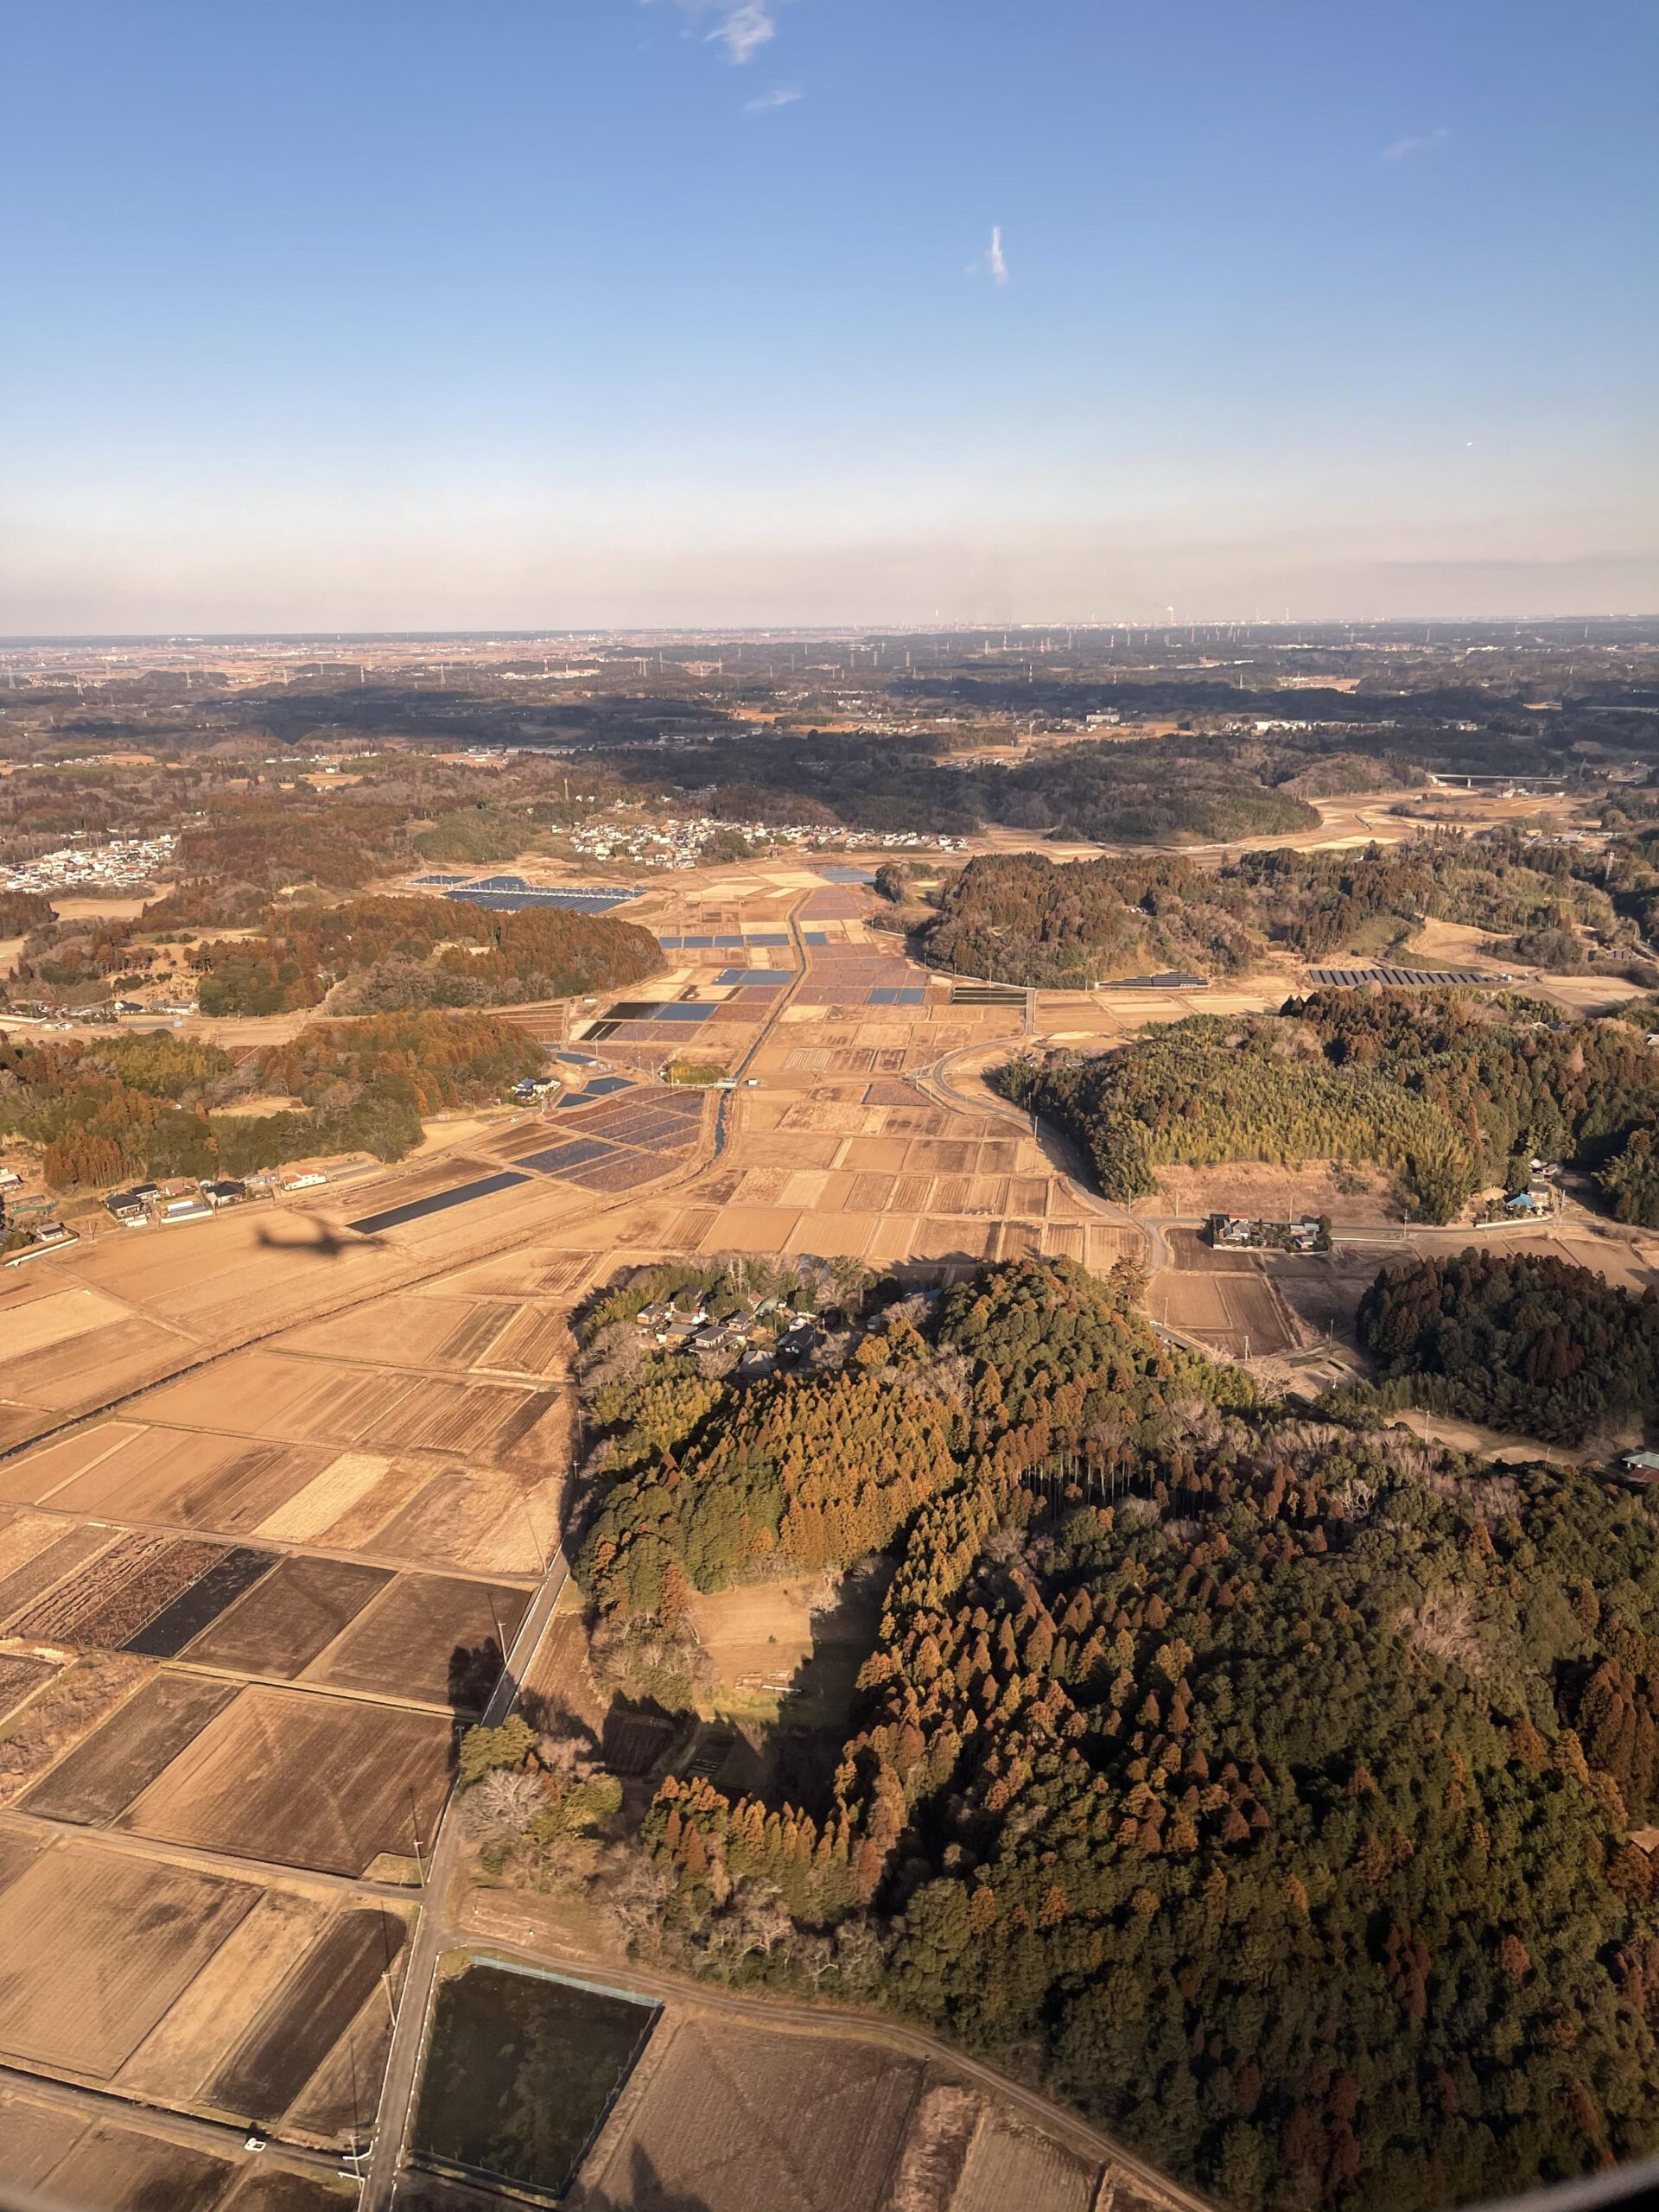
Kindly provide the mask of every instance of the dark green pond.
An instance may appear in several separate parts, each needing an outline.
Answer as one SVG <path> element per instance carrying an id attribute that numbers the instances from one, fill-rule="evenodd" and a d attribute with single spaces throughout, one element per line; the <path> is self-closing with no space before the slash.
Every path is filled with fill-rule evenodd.
<path id="1" fill-rule="evenodd" d="M 547 1976 L 480 1962 L 445 1981 L 440 1989 L 414 2129 L 413 2149 L 426 2164 L 520 2185 L 552 2199 L 564 2193 L 658 2018 L 659 2007 Z"/>

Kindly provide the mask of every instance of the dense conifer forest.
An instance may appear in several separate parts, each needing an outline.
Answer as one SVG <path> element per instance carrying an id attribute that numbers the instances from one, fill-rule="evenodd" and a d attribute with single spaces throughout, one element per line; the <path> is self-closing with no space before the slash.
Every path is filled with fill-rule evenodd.
<path id="1" fill-rule="evenodd" d="M 1019 1105 L 1052 1116 L 1087 1149 L 1106 1195 L 1126 1201 L 1154 1190 L 1158 1168 L 1173 1162 L 1368 1160 L 1396 1173 L 1406 1201 L 1426 1221 L 1450 1221 L 1477 1189 L 1513 1182 L 1531 1156 L 1596 1168 L 1620 1217 L 1659 1224 L 1659 1179 L 1652 1168 L 1651 1135 L 1659 1103 L 1659 1058 L 1640 1031 L 1620 1020 L 1565 1024 L 1553 1006 L 1453 989 L 1401 992 L 1331 989 L 1287 1000 L 1278 1016 L 1192 1016 L 1109 1053 L 1017 1057 L 998 1073 L 1002 1088 Z"/>
<path id="2" fill-rule="evenodd" d="M 601 1612 L 671 1636 L 687 1592 L 890 1541 L 898 1560 L 841 1761 L 817 1802 L 728 1796 L 704 1779 L 664 1781 L 632 1846 L 615 1845 L 600 1883 L 643 1949 L 721 1978 L 886 2003 L 1054 2088 L 1154 2158 L 1235 2206 L 1417 2212 L 1591 2169 L 1659 2143 L 1659 1906 L 1650 1861 L 1628 1834 L 1651 1811 L 1659 1757 L 1659 1513 L 1651 1497 L 1546 1467 L 1493 1470 L 1404 1435 L 1260 1403 L 1244 1377 L 1165 1348 L 1134 1310 L 1132 1275 L 1103 1283 L 1067 1262 L 995 1266 L 931 1306 L 893 1306 L 836 1371 L 743 1385 L 664 1353 L 632 1367 L 627 1447 L 607 1476 L 581 1572 Z M 506 1778 L 478 1807 L 499 1867 L 545 1853 L 546 1789 Z M 810 1516 L 813 1459 L 827 1450 L 861 1468 L 859 1524 L 832 1538 Z M 479 1740 L 470 1770 L 535 1764 L 530 1746 Z"/>
<path id="3" fill-rule="evenodd" d="M 1551 1257 L 1471 1249 L 1454 1257 L 1423 1256 L 1384 1270 L 1360 1303 L 1357 1320 L 1359 1344 L 1376 1361 L 1384 1382 L 1405 1383 L 1412 1401 L 1442 1412 L 1565 1445 L 1659 1409 L 1659 1297 L 1650 1291 L 1635 1297 L 1587 1269 Z"/>

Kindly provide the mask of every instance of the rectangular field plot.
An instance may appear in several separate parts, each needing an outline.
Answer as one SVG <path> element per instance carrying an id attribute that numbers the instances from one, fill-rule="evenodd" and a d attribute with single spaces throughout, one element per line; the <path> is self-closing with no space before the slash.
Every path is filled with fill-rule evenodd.
<path id="1" fill-rule="evenodd" d="M 173 2105 L 202 2101 L 208 2084 L 225 2068 L 247 2033 L 266 2015 L 282 1987 L 314 1944 L 335 1909 L 332 1898 L 315 1892 L 273 1885 L 261 1891 L 257 1901 L 116 2076 L 122 2088 Z"/>
<path id="2" fill-rule="evenodd" d="M 237 1694 L 235 1683 L 168 1672 L 153 1678 L 27 1792 L 22 1802 L 25 1810 L 51 1818 L 92 1825 L 111 1822 Z"/>
<path id="3" fill-rule="evenodd" d="M 404 1293 L 353 1308 L 348 1328 L 342 1330 L 338 1321 L 320 1322 L 294 1332 L 283 1338 L 282 1349 L 364 1363 L 404 1366 L 466 1368 L 473 1363 L 519 1310 L 515 1301 Z"/>
<path id="4" fill-rule="evenodd" d="M 498 1460 L 518 1455 L 537 1464 L 548 1440 L 535 1436 L 538 1423 L 560 1402 L 559 1392 L 494 1382 L 466 1382 L 434 1377 L 417 1382 L 372 1426 L 364 1441 L 391 1452 L 418 1450 L 463 1453 L 472 1460 Z"/>
<path id="5" fill-rule="evenodd" d="M 257 1351 L 234 1356 L 219 1366 L 150 1394 L 136 1409 L 143 1418 L 193 1427 L 300 1442 L 334 1441 L 346 1446 L 358 1441 L 410 1387 L 410 1379 L 321 1360 Z"/>
<path id="6" fill-rule="evenodd" d="M 138 1655 L 159 1658 L 173 1658 L 207 1625 L 273 1568 L 274 1554 L 238 1547 L 223 1554 L 209 1569 L 128 1640 L 123 1648 Z"/>
<path id="7" fill-rule="evenodd" d="M 999 2116 L 980 2130 L 972 2145 L 951 2205 L 951 2212 L 1004 2212 L 1014 2206 L 1040 2206 L 1044 2212 L 1091 2212 L 1100 2169 L 1086 2165 L 1051 2139 L 1014 2126 Z"/>
<path id="8" fill-rule="evenodd" d="M 449 1715 L 256 1686 L 243 1691 L 123 1814 L 118 1825 L 145 1837 L 277 1864 L 359 1877 L 381 1853 L 409 1855 L 413 1832 L 428 1840 L 444 1796 L 452 1729 Z"/>
<path id="9" fill-rule="evenodd" d="M 529 1179 L 513 1170 L 502 1170 L 492 1175 L 347 1223 L 347 1227 L 363 1236 L 374 1236 L 516 1186 Z"/>
<path id="10" fill-rule="evenodd" d="M 869 2043 L 817 2039 L 695 2019 L 683 2020 L 590 2179 L 597 2202 L 635 2204 L 630 2177 L 643 2170 L 655 2176 L 663 2202 L 718 2205 L 721 2212 L 873 2212 L 901 2201 L 887 2188 L 921 2080 L 920 2065 Z M 1005 2212 L 1027 2212 L 1027 2205 L 1010 2199 Z"/>
<path id="11" fill-rule="evenodd" d="M 232 1537 L 251 1530 L 305 1484 L 327 1461 L 327 1450 L 266 1443 L 189 1431 L 111 1422 L 79 1442 L 90 1448 L 94 1439 L 108 1439 L 95 1449 L 84 1449 L 85 1466 L 73 1472 L 73 1462 L 61 1456 L 51 1471 L 50 1497 L 54 1510 L 167 1522 Z"/>
<path id="12" fill-rule="evenodd" d="M 188 1648 L 191 1661 L 252 1675 L 292 1679 L 331 1643 L 391 1578 L 386 1570 L 353 1561 L 296 1556 L 283 1560 L 264 1580 L 196 1637 Z"/>
<path id="13" fill-rule="evenodd" d="M 252 1884 L 99 1847 L 79 1844 L 50 1848 L 0 1895 L 0 2050 L 23 2062 L 105 2080 L 126 2060 L 253 1904 L 259 1892 Z"/>
<path id="14" fill-rule="evenodd" d="M 555 2198 L 564 2193 L 657 2023 L 660 2007 L 543 1975 L 474 1962 L 440 1988 L 412 2135 L 413 2153 L 423 2164 L 480 2180 L 516 2183 Z"/>
<path id="15" fill-rule="evenodd" d="M 118 1649 L 223 1556 L 222 1548 L 188 1539 L 143 1535 L 122 1535 L 35 1604 L 15 1617 L 10 1632 L 46 1641 Z"/>
<path id="16" fill-rule="evenodd" d="M 418 1699 L 465 1711 L 479 1710 L 486 1700 L 530 1602 L 528 1593 L 518 1588 L 435 1576 L 411 1574 L 398 1577 L 360 1617 L 326 1657 L 310 1669 L 307 1679 L 336 1688 Z"/>
<path id="17" fill-rule="evenodd" d="M 102 1528 L 76 1528 L 64 1522 L 57 1522 L 54 1539 L 0 1580 L 0 1623 L 8 1623 L 41 1601 L 41 1595 L 73 1578 L 101 1552 L 114 1544 L 114 1531 Z"/>
<path id="18" fill-rule="evenodd" d="M 76 2212 L 124 2212 L 126 2206 L 165 2206 L 168 2212 L 213 2212 L 235 2179 L 236 2170 L 230 2158 L 151 2133 L 100 2120 L 92 2125 L 51 2171 L 49 2202 L 76 2208 Z"/>
<path id="19" fill-rule="evenodd" d="M 367 1909 L 340 1911 L 296 1967 L 207 2092 L 211 2101 L 223 2109 L 275 2119 L 292 2105 L 382 1980 L 393 1986 L 409 1932 L 404 1920 L 392 1912 Z"/>

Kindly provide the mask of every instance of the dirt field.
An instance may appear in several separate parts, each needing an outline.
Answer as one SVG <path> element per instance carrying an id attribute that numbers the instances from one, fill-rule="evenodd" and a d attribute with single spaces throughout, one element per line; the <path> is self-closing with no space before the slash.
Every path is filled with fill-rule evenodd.
<path id="1" fill-rule="evenodd" d="M 10 2058 L 105 2081 L 127 2060 L 257 1900 L 255 1886 L 189 1867 L 166 1866 L 100 1847 L 48 1849 L 0 1895 L 0 2050 Z"/>
<path id="2" fill-rule="evenodd" d="M 234 1683 L 167 1671 L 153 1678 L 26 1794 L 22 1801 L 23 1810 L 54 1819 L 96 1825 L 110 1823 L 186 1747 L 236 1694 Z"/>
<path id="3" fill-rule="evenodd" d="M 287 1559 L 188 1647 L 188 1656 L 198 1663 L 291 1680 L 330 1644 L 391 1579 L 385 1570 L 353 1561 L 299 1557 Z"/>
<path id="4" fill-rule="evenodd" d="M 1235 1357 L 1256 1357 L 1296 1348 L 1301 1335 L 1265 1269 L 1259 1267 L 1225 1271 L 1165 1269 L 1148 1286 L 1147 1306 L 1154 1319 L 1203 1340 Z"/>
<path id="5" fill-rule="evenodd" d="M 1402 1216 L 1393 1197 L 1393 1177 L 1363 1166 L 1344 1173 L 1343 1180 L 1354 1187 L 1341 1190 L 1330 1162 L 1308 1161 L 1292 1170 L 1255 1162 L 1224 1163 L 1203 1167 L 1168 1166 L 1158 1171 L 1159 1196 L 1151 1211 L 1187 1219 L 1222 1211 L 1278 1221 L 1326 1214 L 1343 1224 L 1398 1223 Z"/>
<path id="6" fill-rule="evenodd" d="M 378 1854 L 408 1853 L 413 1827 L 423 1841 L 430 1836 L 446 1784 L 450 1735 L 448 1715 L 256 1686 L 242 1692 L 127 1808 L 118 1824 L 137 1834 L 276 1864 L 360 1877 Z"/>
<path id="7" fill-rule="evenodd" d="M 740 2212 L 878 2212 L 922 2078 L 918 2064 L 869 2044 L 830 2043 L 754 2030 L 709 2018 L 690 2018 L 658 2033 L 587 2163 L 570 2202 L 575 2212 L 678 2200 Z M 641 2172 L 651 2174 L 660 2196 L 649 2199 L 639 2186 Z"/>
<path id="8" fill-rule="evenodd" d="M 459 1710 L 477 1710 L 486 1699 L 530 1600 L 526 1592 L 513 1587 L 411 1573 L 397 1578 L 373 1600 L 322 1660 L 308 1669 L 306 1679 L 331 1687 L 420 1700 Z"/>

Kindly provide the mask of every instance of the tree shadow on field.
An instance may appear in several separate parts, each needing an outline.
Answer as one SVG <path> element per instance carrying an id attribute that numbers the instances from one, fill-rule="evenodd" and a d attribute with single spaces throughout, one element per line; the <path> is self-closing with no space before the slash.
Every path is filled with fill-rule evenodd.
<path id="1" fill-rule="evenodd" d="M 457 1644 L 451 1654 L 448 1671 L 448 1700 L 452 1709 L 459 1713 L 482 1714 L 488 1705 L 504 1673 L 505 1660 L 499 1642 L 492 1635 L 475 1645 Z"/>
<path id="2" fill-rule="evenodd" d="M 621 2196 L 613 2196 L 603 2191 L 581 2192 L 575 2201 L 576 2212 L 715 2212 L 702 2196 L 667 2187 L 644 2147 L 636 2144 L 632 2148 L 627 2187 Z"/>

